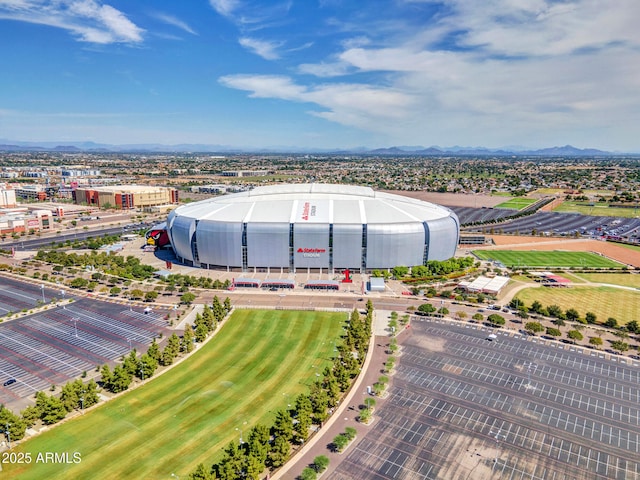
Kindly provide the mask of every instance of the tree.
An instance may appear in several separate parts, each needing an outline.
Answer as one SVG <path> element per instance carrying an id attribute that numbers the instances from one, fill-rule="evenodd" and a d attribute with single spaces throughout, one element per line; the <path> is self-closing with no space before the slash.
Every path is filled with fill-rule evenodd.
<path id="1" fill-rule="evenodd" d="M 276 412 L 276 417 L 273 424 L 272 429 L 272 434 L 276 437 L 281 437 L 290 443 L 293 435 L 293 423 L 289 410 L 281 409 Z"/>
<path id="2" fill-rule="evenodd" d="M 552 317 L 560 318 L 563 313 L 561 308 L 557 305 L 554 304 L 547 307 L 547 313 Z"/>
<path id="3" fill-rule="evenodd" d="M 348 445 L 349 441 L 348 437 L 346 435 L 342 434 L 338 434 L 333 440 L 333 444 L 336 450 L 339 452 L 343 451 L 344 448 Z"/>
<path id="4" fill-rule="evenodd" d="M 138 362 L 135 348 L 130 353 L 124 360 L 122 366 L 129 375 L 134 376 L 138 371 Z"/>
<path id="5" fill-rule="evenodd" d="M 602 338 L 598 337 L 590 337 L 589 342 L 589 343 L 597 348 L 602 346 L 603 345 L 603 341 Z"/>
<path id="6" fill-rule="evenodd" d="M 392 273 L 395 278 L 398 279 L 405 277 L 409 272 L 409 268 L 405 266 L 397 266 L 392 269 Z"/>
<path id="7" fill-rule="evenodd" d="M 191 326 L 187 324 L 184 331 L 181 341 L 180 350 L 183 352 L 189 353 L 193 350 L 194 334 L 193 330 Z"/>
<path id="8" fill-rule="evenodd" d="M 156 342 L 155 338 L 154 338 L 147 351 L 147 355 L 158 362 L 160 360 L 161 356 L 161 355 L 158 344 Z"/>
<path id="9" fill-rule="evenodd" d="M 618 340 L 610 342 L 612 350 L 613 349 L 622 352 L 629 350 L 629 346 L 628 343 Z"/>
<path id="10" fill-rule="evenodd" d="M 632 320 L 626 324 L 626 330 L 630 332 L 636 334 L 640 333 L 640 325 L 637 320 Z"/>
<path id="11" fill-rule="evenodd" d="M 561 332 L 559 329 L 550 327 L 547 327 L 546 330 L 546 334 L 554 337 L 558 337 L 561 336 Z"/>
<path id="12" fill-rule="evenodd" d="M 455 315 L 459 320 L 463 320 L 467 318 L 468 316 L 466 312 L 464 311 L 457 311 Z"/>
<path id="13" fill-rule="evenodd" d="M 160 363 L 165 366 L 171 365 L 180 352 L 180 340 L 174 332 L 169 338 L 167 343 L 163 351 Z"/>
<path id="14" fill-rule="evenodd" d="M 612 328 L 617 328 L 618 326 L 617 320 L 615 318 L 611 317 L 609 317 L 606 321 L 604 325 L 607 327 Z"/>
<path id="15" fill-rule="evenodd" d="M 317 471 L 310 467 L 305 467 L 302 471 L 300 476 L 300 480 L 316 480 L 317 478 Z"/>
<path id="16" fill-rule="evenodd" d="M 328 468 L 329 464 L 330 463 L 329 458 L 324 455 L 319 455 L 314 458 L 313 462 L 313 466 L 314 470 L 318 473 L 321 473 Z"/>
<path id="17" fill-rule="evenodd" d="M 419 306 L 417 310 L 422 313 L 429 314 L 436 312 L 436 308 L 431 304 L 430 303 L 426 303 Z"/>
<path id="18" fill-rule="evenodd" d="M 483 315 L 479 313 L 475 313 L 472 317 L 473 320 L 478 321 L 482 321 L 484 320 L 484 316 Z"/>
<path id="19" fill-rule="evenodd" d="M 271 449 L 268 454 L 267 463 L 272 469 L 278 468 L 284 464 L 288 458 L 290 452 L 291 446 L 289 442 L 284 437 L 280 436 L 276 436 L 273 441 L 271 445 Z"/>
<path id="20" fill-rule="evenodd" d="M 576 343 L 576 341 L 580 341 L 584 338 L 583 337 L 582 333 L 577 330 L 569 330 L 566 335 L 569 339 L 573 340 L 573 343 Z"/>
<path id="21" fill-rule="evenodd" d="M 141 289 L 134 289 L 129 292 L 129 297 L 134 300 L 138 300 L 143 298 L 145 294 Z"/>
<path id="22" fill-rule="evenodd" d="M 538 322 L 529 322 L 525 324 L 525 330 L 533 334 L 539 333 L 545 330 L 542 324 Z"/>
<path id="23" fill-rule="evenodd" d="M 213 477 L 210 472 L 208 472 L 204 464 L 200 463 L 196 468 L 189 476 L 189 480 L 213 480 Z"/>
<path id="24" fill-rule="evenodd" d="M 577 310 L 573 308 L 570 308 L 566 310 L 565 314 L 567 319 L 571 321 L 577 321 L 580 316 Z"/>
<path id="25" fill-rule="evenodd" d="M 530 311 L 534 313 L 541 314 L 542 314 L 543 307 L 541 303 L 539 301 L 535 300 L 532 304 L 530 308 Z"/>
<path id="26" fill-rule="evenodd" d="M 180 297 L 180 301 L 182 304 L 189 305 L 196 299 L 196 295 L 190 292 L 186 292 Z"/>
<path id="27" fill-rule="evenodd" d="M 114 286 L 109 291 L 110 295 L 112 296 L 116 296 L 121 293 L 122 289 L 120 287 Z"/>
<path id="28" fill-rule="evenodd" d="M 505 324 L 506 323 L 505 319 L 501 316 L 497 314 L 492 314 L 487 317 L 487 321 L 491 323 L 494 326 L 501 326 Z"/>
<path id="29" fill-rule="evenodd" d="M 123 391 L 127 389 L 131 383 L 132 377 L 122 366 L 118 365 L 114 368 L 111 382 L 107 385 L 107 389 L 114 393 L 118 393 Z"/>
<path id="30" fill-rule="evenodd" d="M 149 291 L 145 293 L 144 298 L 146 302 L 154 302 L 157 298 L 159 295 L 157 291 Z"/>
<path id="31" fill-rule="evenodd" d="M 591 324 L 595 324 L 597 320 L 597 317 L 595 313 L 591 312 L 587 312 L 585 315 L 585 320 L 586 318 L 587 323 Z"/>
<path id="32" fill-rule="evenodd" d="M 49 396 L 42 392 L 36 392 L 36 406 L 41 413 L 40 417 L 44 424 L 49 425 L 56 423 L 61 420 L 67 415 L 67 411 L 61 399 L 54 396 Z"/>
<path id="33" fill-rule="evenodd" d="M 142 379 L 150 378 L 155 372 L 157 368 L 158 364 L 157 359 L 153 358 L 148 354 L 143 354 L 140 358 L 138 371 L 135 373 Z"/>

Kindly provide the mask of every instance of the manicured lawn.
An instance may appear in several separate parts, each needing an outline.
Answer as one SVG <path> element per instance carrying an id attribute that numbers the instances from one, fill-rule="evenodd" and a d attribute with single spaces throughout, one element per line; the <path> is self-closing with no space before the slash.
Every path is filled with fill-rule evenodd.
<path id="1" fill-rule="evenodd" d="M 244 435 L 258 422 L 270 425 L 276 410 L 295 400 L 295 395 L 307 391 L 308 387 L 331 361 L 335 342 L 339 340 L 346 314 L 321 312 L 237 310 L 216 337 L 175 368 L 145 385 L 36 437 L 23 443 L 13 451 L 30 452 L 35 461 L 28 465 L 3 465 L 3 475 L 13 479 L 171 479 L 172 473 L 183 479 L 201 462 L 208 466 L 215 460 L 216 454 L 232 440 L 238 441 L 241 429 Z M 77 464 L 35 464 L 39 452 L 80 452 L 82 461 Z"/>
<path id="2" fill-rule="evenodd" d="M 529 306 L 537 299 L 544 306 L 555 304 L 559 306 L 565 311 L 570 308 L 575 308 L 583 318 L 588 311 L 595 313 L 599 322 L 604 322 L 609 316 L 617 319 L 619 324 L 625 324 L 632 320 L 640 318 L 640 292 L 619 289 L 612 287 L 586 287 L 556 288 L 538 288 L 524 289 L 515 296 Z"/>
<path id="3" fill-rule="evenodd" d="M 498 261 L 509 267 L 565 268 L 573 267 L 590 268 L 622 268 L 623 265 L 598 255 L 587 252 L 557 251 L 526 251 L 504 250 L 477 250 L 472 252 L 479 258 L 483 260 L 493 260 Z"/>
<path id="4" fill-rule="evenodd" d="M 637 217 L 640 213 L 640 209 L 632 208 L 622 208 L 616 207 L 610 208 L 605 204 L 600 204 L 596 202 L 592 207 L 584 202 L 565 201 L 553 210 L 555 212 L 564 212 L 579 213 L 584 215 L 603 216 L 613 216 L 629 218 Z"/>
<path id="5" fill-rule="evenodd" d="M 604 273 L 600 274 L 579 274 L 579 277 L 591 282 L 618 285 L 630 287 L 640 288 L 640 275 L 634 274 L 611 274 Z"/>
<path id="6" fill-rule="evenodd" d="M 536 202 L 536 200 L 528 198 L 521 197 L 517 197 L 509 200 L 498 205 L 494 208 L 498 208 L 513 209 L 520 210 Z"/>

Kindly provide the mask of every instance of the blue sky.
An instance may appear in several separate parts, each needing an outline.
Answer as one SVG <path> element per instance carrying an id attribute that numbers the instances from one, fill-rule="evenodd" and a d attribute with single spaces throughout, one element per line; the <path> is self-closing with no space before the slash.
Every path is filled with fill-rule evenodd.
<path id="1" fill-rule="evenodd" d="M 200 143 L 244 147 L 373 148 L 398 145 L 499 147 L 517 145 L 533 148 L 567 144 L 621 151 L 640 151 L 640 0 L 293 0 L 277 1 L 229 0 L 51 0 L 0 0 L 0 139 L 22 141 L 92 141 L 102 143 Z"/>

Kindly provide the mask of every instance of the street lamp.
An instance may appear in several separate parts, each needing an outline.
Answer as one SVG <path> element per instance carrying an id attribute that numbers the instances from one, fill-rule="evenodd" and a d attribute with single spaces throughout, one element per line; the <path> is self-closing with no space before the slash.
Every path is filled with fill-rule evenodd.
<path id="1" fill-rule="evenodd" d="M 75 337 L 78 338 L 77 325 L 77 320 L 78 320 L 77 318 L 73 318 L 74 324 L 75 333 Z"/>
<path id="2" fill-rule="evenodd" d="M 496 465 L 497 467 L 497 463 L 498 461 L 500 444 L 499 442 L 500 438 L 505 439 L 506 437 L 507 436 L 501 434 L 501 430 L 498 430 L 498 432 L 494 434 L 494 432 L 490 432 L 490 435 L 494 435 L 494 437 L 496 441 L 496 456 L 494 460 L 494 469 Z"/>
<path id="3" fill-rule="evenodd" d="M 10 423 L 6 423 L 4 433 L 6 434 L 8 443 L 8 448 L 11 449 L 10 437 L 10 433 L 9 428 L 11 424 Z"/>
<path id="4" fill-rule="evenodd" d="M 81 403 L 81 414 L 84 414 L 83 410 L 84 408 L 84 397 L 81 396 L 79 399 Z"/>
<path id="5" fill-rule="evenodd" d="M 43 283 L 41 286 L 42 297 L 42 301 L 44 305 L 45 301 L 45 295 L 44 290 L 45 286 Z"/>

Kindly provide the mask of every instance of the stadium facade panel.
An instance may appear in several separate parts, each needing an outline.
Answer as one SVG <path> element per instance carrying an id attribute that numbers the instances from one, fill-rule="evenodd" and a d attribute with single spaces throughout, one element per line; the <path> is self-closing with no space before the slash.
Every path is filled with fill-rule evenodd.
<path id="1" fill-rule="evenodd" d="M 257 269 L 274 268 L 290 271 L 298 269 L 320 269 L 332 271 L 347 269 L 363 272 L 374 269 L 388 269 L 399 265 L 410 266 L 420 265 L 429 260 L 444 260 L 454 256 L 459 236 L 459 220 L 450 209 L 430 203 L 360 187 L 324 184 L 296 184 L 259 187 L 247 192 L 221 196 L 179 207 L 170 213 L 167 220 L 167 232 L 178 259 L 186 264 L 207 268 Z"/>

